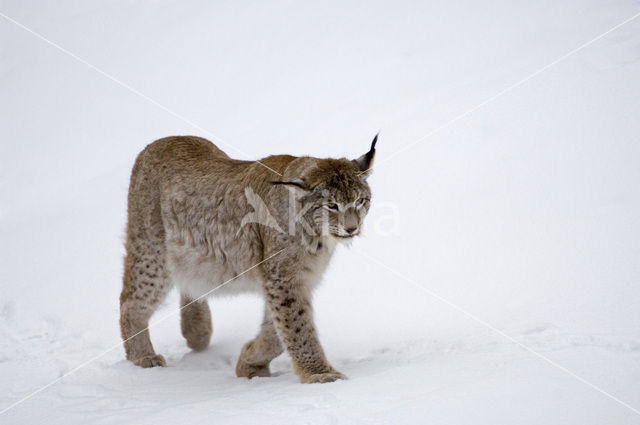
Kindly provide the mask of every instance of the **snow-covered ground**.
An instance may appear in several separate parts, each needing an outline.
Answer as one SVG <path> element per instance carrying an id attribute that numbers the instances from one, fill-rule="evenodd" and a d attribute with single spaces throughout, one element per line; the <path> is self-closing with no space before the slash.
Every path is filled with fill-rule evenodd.
<path id="1" fill-rule="evenodd" d="M 640 424 L 640 16 L 586 46 L 582 45 L 640 12 L 638 0 L 373 2 L 39 1 L 0 1 L 0 237 L 0 409 L 1 424 L 325 423 L 454 424 Z M 340 248 L 315 299 L 318 330 L 330 360 L 351 379 L 325 385 L 301 385 L 285 355 L 273 362 L 274 378 L 236 379 L 233 368 L 241 346 L 257 332 L 262 302 L 252 297 L 211 299 L 215 335 L 209 350 L 195 355 L 185 346 L 175 314 L 152 326 L 155 348 L 168 359 L 168 368 L 139 369 L 125 361 L 117 326 L 128 176 L 136 154 L 149 142 L 169 134 L 195 134 L 211 138 L 234 157 L 255 159 L 273 153 L 354 157 L 365 152 L 376 131 L 381 130 L 373 187 L 374 205 L 365 235 L 348 248 Z M 176 310 L 178 297 L 173 293 L 153 319 L 157 322 Z M 19 404 L 15 403 L 51 382 L 55 382 Z"/>

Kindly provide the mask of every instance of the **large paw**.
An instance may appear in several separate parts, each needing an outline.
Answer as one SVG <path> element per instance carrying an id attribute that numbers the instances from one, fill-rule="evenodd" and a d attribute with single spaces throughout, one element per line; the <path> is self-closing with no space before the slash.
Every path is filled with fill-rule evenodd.
<path id="1" fill-rule="evenodd" d="M 246 377 L 250 379 L 254 377 L 270 377 L 271 375 L 269 365 L 251 365 L 238 361 L 236 368 L 236 373 L 237 377 Z"/>
<path id="2" fill-rule="evenodd" d="M 345 380 L 348 378 L 343 374 L 335 370 L 331 372 L 306 375 L 302 376 L 301 379 L 303 383 L 324 383 L 333 382 L 337 380 Z"/>
<path id="3" fill-rule="evenodd" d="M 193 350 L 197 352 L 203 351 L 208 347 L 210 340 L 211 336 L 211 332 L 197 335 L 190 335 L 186 337 L 187 341 L 187 346 Z"/>
<path id="4" fill-rule="evenodd" d="M 162 355 L 156 354 L 157 355 L 144 356 L 131 361 L 136 365 L 145 368 L 155 367 L 158 366 L 162 366 L 162 367 L 166 366 L 166 361 Z"/>

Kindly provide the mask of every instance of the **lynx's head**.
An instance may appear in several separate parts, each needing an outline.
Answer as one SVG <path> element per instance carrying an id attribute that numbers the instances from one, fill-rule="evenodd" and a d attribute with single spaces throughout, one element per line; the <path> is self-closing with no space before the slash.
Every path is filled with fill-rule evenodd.
<path id="1" fill-rule="evenodd" d="M 355 160 L 341 159 L 320 159 L 308 157 L 297 158 L 289 164 L 281 180 L 272 182 L 273 184 L 289 186 L 295 195 L 299 210 L 297 218 L 305 231 L 313 235 L 329 236 L 342 240 L 346 240 L 359 234 L 365 217 L 370 207 L 371 191 L 366 180 L 372 167 L 378 135 L 372 141 L 370 151 Z"/>

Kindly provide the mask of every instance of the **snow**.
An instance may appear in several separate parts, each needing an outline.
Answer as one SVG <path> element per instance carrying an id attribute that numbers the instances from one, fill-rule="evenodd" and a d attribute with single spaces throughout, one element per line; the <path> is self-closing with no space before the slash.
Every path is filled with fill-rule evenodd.
<path id="1" fill-rule="evenodd" d="M 54 384 L 0 414 L 2 424 L 312 423 L 563 424 L 640 424 L 640 143 L 640 18 L 634 19 L 520 84 L 521 80 L 640 12 L 637 1 L 611 1 L 361 2 L 127 2 L 121 0 L 104 3 L 73 1 L 1 1 L 0 12 L 100 70 L 89 67 L 2 16 L 0 23 L 0 411 L 56 380 Z M 250 296 L 211 299 L 215 331 L 210 349 L 192 354 L 180 336 L 175 293 L 155 316 L 151 332 L 156 351 L 166 356 L 169 367 L 142 370 L 125 361 L 117 326 L 128 176 L 137 152 L 154 139 L 179 133 L 207 136 L 234 157 L 255 159 L 273 153 L 358 157 L 380 129 L 376 170 L 370 180 L 375 198 L 365 234 L 349 248 L 340 248 L 315 298 L 317 328 L 330 361 L 351 379 L 324 385 L 301 385 L 286 355 L 273 362 L 274 378 L 237 379 L 233 369 L 241 346 L 259 330 L 261 301 Z"/>

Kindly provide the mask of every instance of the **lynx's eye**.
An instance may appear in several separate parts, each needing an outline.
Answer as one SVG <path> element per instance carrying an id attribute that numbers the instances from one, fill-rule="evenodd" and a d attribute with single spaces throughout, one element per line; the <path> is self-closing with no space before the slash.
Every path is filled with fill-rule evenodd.
<path id="1" fill-rule="evenodd" d="M 336 203 L 332 203 L 332 202 L 324 205 L 325 208 L 334 211 L 339 211 L 339 207 Z"/>
<path id="2" fill-rule="evenodd" d="M 356 208 L 361 208 L 366 204 L 367 200 L 366 198 L 359 198 L 355 203 Z"/>

